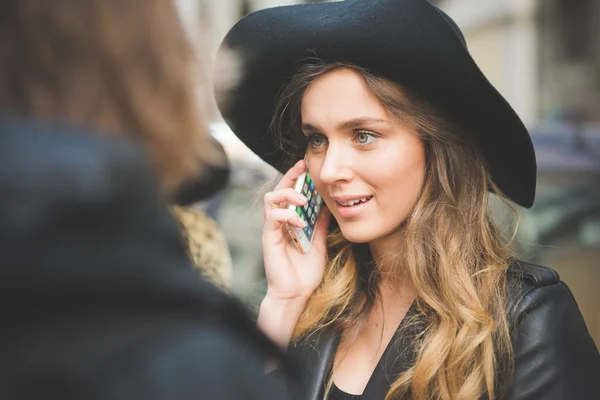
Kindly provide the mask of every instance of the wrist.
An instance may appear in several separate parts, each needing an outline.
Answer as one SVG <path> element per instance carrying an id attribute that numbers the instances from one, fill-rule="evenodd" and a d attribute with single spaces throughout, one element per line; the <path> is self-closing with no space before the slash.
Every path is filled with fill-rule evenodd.
<path id="1" fill-rule="evenodd" d="M 306 305 L 307 299 L 302 298 L 284 299 L 273 297 L 268 294 L 261 303 L 257 323 L 260 329 L 272 340 L 283 348 L 287 348 L 290 341 L 297 322 Z"/>
<path id="2" fill-rule="evenodd" d="M 307 303 L 310 296 L 298 295 L 290 295 L 283 293 L 279 293 L 272 290 L 268 288 L 265 296 L 261 304 L 264 303 L 269 306 L 279 308 L 283 308 L 291 311 L 295 309 L 300 308 L 303 310 Z"/>

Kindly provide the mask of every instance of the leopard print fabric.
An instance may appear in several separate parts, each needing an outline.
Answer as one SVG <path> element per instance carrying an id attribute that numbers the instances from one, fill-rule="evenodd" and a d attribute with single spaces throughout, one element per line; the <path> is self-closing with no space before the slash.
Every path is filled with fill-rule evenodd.
<path id="1" fill-rule="evenodd" d="M 210 218 L 200 210 L 188 207 L 173 206 L 172 211 L 182 225 L 182 233 L 184 238 L 188 244 L 188 253 L 195 266 L 203 276 L 218 286 L 225 290 L 229 290 L 230 286 L 232 269 L 232 262 L 226 238 L 217 225 L 215 221 Z"/>

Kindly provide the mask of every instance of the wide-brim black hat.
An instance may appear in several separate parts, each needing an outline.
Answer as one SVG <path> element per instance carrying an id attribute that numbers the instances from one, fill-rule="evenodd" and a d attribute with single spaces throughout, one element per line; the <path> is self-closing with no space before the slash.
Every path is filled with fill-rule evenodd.
<path id="1" fill-rule="evenodd" d="M 526 128 L 516 113 L 485 77 L 470 55 L 463 36 L 456 24 L 443 12 L 425 0 L 347 0 L 342 2 L 320 3 L 276 7 L 255 12 L 241 19 L 227 34 L 221 48 L 236 51 L 242 59 L 241 78 L 227 96 L 227 102 L 219 105 L 224 118 L 232 130 L 250 149 L 275 168 L 281 168 L 283 155 L 268 131 L 272 122 L 277 94 L 307 56 L 311 55 L 328 62 L 341 61 L 356 64 L 376 74 L 410 88 L 441 109 L 457 124 L 471 134 L 484 155 L 493 180 L 506 196 L 521 206 L 530 207 L 534 202 L 536 181 L 536 161 L 531 139 Z"/>

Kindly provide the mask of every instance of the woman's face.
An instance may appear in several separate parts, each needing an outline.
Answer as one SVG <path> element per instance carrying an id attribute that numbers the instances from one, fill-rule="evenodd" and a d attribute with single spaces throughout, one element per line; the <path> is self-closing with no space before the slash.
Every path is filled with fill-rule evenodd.
<path id="1" fill-rule="evenodd" d="M 423 144 L 414 131 L 388 114 L 378 100 L 368 89 L 361 75 L 351 69 L 339 69 L 327 73 L 313 82 L 305 94 L 301 104 L 301 115 L 303 132 L 308 138 L 308 167 L 317 189 L 336 219 L 345 238 L 353 243 L 366 243 L 387 237 L 404 221 L 414 205 L 422 187 L 425 173 L 425 158 Z"/>

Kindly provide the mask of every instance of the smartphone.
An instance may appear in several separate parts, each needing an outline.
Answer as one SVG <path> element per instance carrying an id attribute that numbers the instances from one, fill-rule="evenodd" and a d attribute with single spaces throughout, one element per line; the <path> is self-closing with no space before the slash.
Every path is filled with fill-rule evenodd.
<path id="1" fill-rule="evenodd" d="M 308 201 L 305 205 L 301 206 L 290 205 L 289 208 L 294 211 L 307 223 L 303 229 L 287 224 L 288 231 L 296 247 L 302 254 L 306 254 L 310 249 L 319 214 L 321 210 L 322 202 L 322 198 L 318 193 L 308 171 L 306 171 L 296 180 L 295 190 L 306 197 Z"/>

